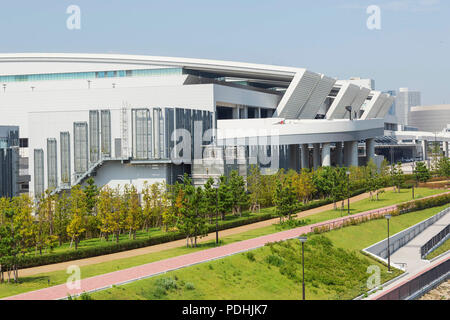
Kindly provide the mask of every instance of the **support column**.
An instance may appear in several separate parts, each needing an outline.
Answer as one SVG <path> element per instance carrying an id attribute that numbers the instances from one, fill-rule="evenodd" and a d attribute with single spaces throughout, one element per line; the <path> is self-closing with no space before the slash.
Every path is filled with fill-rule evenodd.
<path id="1" fill-rule="evenodd" d="M 239 106 L 235 106 L 237 107 L 233 107 L 233 114 L 232 112 L 233 119 L 239 119 L 239 110 L 240 110 Z"/>
<path id="2" fill-rule="evenodd" d="M 301 151 L 301 168 L 309 169 L 309 148 L 308 144 L 302 144 Z"/>
<path id="3" fill-rule="evenodd" d="M 358 141 L 348 141 L 344 142 L 344 158 L 345 166 L 347 167 L 354 166 L 358 166 Z"/>
<path id="4" fill-rule="evenodd" d="M 372 158 L 374 161 L 375 153 L 375 139 L 371 138 L 372 139 L 366 139 L 366 156 L 367 164 Z"/>
<path id="5" fill-rule="evenodd" d="M 343 153 L 342 142 L 337 142 L 336 145 L 335 154 L 336 152 L 336 162 L 337 166 L 342 167 L 343 165 Z"/>
<path id="6" fill-rule="evenodd" d="M 315 170 L 320 166 L 320 145 L 319 143 L 315 143 L 314 145 L 313 143 L 313 166 Z"/>
<path id="7" fill-rule="evenodd" d="M 443 144 L 444 149 L 445 157 L 449 157 L 449 153 L 448 155 L 449 150 L 448 145 L 449 147 L 449 143 L 448 141 L 444 141 Z"/>
<path id="8" fill-rule="evenodd" d="M 323 167 L 327 167 L 331 166 L 331 144 L 329 143 L 324 143 L 322 146 L 322 165 Z"/>
<path id="9" fill-rule="evenodd" d="M 292 169 L 298 172 L 300 169 L 300 146 L 297 144 L 293 145 L 289 145 L 289 165 L 290 169 Z"/>
<path id="10" fill-rule="evenodd" d="M 428 141 L 426 140 L 422 140 L 422 151 L 423 159 L 424 161 L 428 159 Z"/>

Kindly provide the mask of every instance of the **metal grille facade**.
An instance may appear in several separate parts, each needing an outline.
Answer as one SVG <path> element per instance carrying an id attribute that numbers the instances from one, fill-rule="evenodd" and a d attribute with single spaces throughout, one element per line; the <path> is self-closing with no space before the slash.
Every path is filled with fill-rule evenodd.
<path id="1" fill-rule="evenodd" d="M 61 181 L 63 184 L 70 185 L 71 181 L 71 168 L 70 145 L 70 133 L 68 132 L 61 132 L 60 135 L 60 150 L 61 156 L 60 154 L 61 160 Z"/>
<path id="2" fill-rule="evenodd" d="M 47 173 L 48 185 L 48 189 L 52 189 L 56 188 L 58 184 L 57 169 L 57 143 L 56 139 L 52 138 L 48 138 L 47 141 Z"/>
<path id="3" fill-rule="evenodd" d="M 100 141 L 99 135 L 100 137 L 99 126 L 99 114 L 98 110 L 90 110 L 89 113 L 89 140 L 90 142 L 89 147 L 90 145 L 89 150 L 90 162 L 93 164 L 98 162 L 100 157 Z"/>
<path id="4" fill-rule="evenodd" d="M 111 157 L 111 115 L 110 110 L 101 110 L 101 153 L 103 157 Z"/>
<path id="5" fill-rule="evenodd" d="M 150 113 L 149 109 L 132 109 L 132 122 L 133 152 L 133 156 L 135 159 L 142 160 L 148 159 L 151 154 L 151 141 L 152 143 L 151 134 L 151 120 Z"/>
<path id="6" fill-rule="evenodd" d="M 85 173 L 88 169 L 88 126 L 87 122 L 74 122 L 74 170 L 76 174 L 81 174 Z"/>
<path id="7" fill-rule="evenodd" d="M 44 193 L 45 189 L 44 188 L 44 153 L 42 149 L 34 149 L 34 184 L 35 192 L 34 192 L 36 197 L 41 197 Z"/>

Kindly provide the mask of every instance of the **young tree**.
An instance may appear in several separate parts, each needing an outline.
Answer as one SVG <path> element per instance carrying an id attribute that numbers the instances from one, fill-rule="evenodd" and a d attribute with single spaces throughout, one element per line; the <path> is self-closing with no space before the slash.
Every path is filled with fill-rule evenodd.
<path id="1" fill-rule="evenodd" d="M 292 176 L 292 185 L 296 194 L 298 200 L 302 201 L 303 203 L 307 203 L 312 196 L 316 191 L 313 179 L 313 173 L 306 169 L 302 169 L 300 173 Z"/>
<path id="2" fill-rule="evenodd" d="M 421 162 L 418 162 L 414 170 L 414 174 L 417 181 L 422 182 L 426 182 L 431 178 L 431 174 L 427 167 L 426 167 L 425 163 Z"/>
<path id="3" fill-rule="evenodd" d="M 65 191 L 63 193 L 58 196 L 56 200 L 55 208 L 54 223 L 54 234 L 58 237 L 59 245 L 62 245 L 63 241 L 67 239 L 67 227 L 69 223 L 70 219 L 70 201 Z"/>
<path id="4" fill-rule="evenodd" d="M 253 213 L 260 210 L 260 201 L 263 189 L 262 182 L 262 176 L 259 167 L 252 165 L 250 169 L 250 173 L 247 177 L 247 188 L 250 193 L 250 209 Z"/>
<path id="5" fill-rule="evenodd" d="M 439 175 L 446 178 L 450 177 L 450 161 L 448 157 L 444 156 L 439 160 L 438 171 Z"/>
<path id="6" fill-rule="evenodd" d="M 189 247 L 189 238 L 191 242 L 191 247 L 197 247 L 197 237 L 206 235 L 207 230 L 205 217 L 206 207 L 204 199 L 203 190 L 201 187 L 195 188 L 189 178 L 185 177 L 181 188 L 183 189 L 182 196 L 182 205 L 180 209 L 180 213 L 177 224 L 179 230 L 186 235 L 187 247 Z"/>
<path id="7" fill-rule="evenodd" d="M 99 190 L 95 183 L 94 179 L 91 177 L 86 181 L 86 185 L 83 189 L 84 194 L 85 192 L 86 200 L 86 205 L 88 213 L 92 213 L 93 211 L 96 207 L 97 198 L 99 194 Z"/>
<path id="8" fill-rule="evenodd" d="M 205 208 L 209 221 L 210 225 L 212 222 L 212 217 L 216 215 L 216 212 L 218 212 L 218 191 L 214 186 L 214 180 L 213 178 L 209 178 L 205 184 L 204 186 Z"/>
<path id="9" fill-rule="evenodd" d="M 404 181 L 404 176 L 403 172 L 401 168 L 401 164 L 400 162 L 396 165 L 393 164 L 391 167 L 391 178 L 392 182 L 396 188 L 397 192 L 400 193 L 400 189 L 401 185 Z"/>
<path id="10" fill-rule="evenodd" d="M 133 235 L 133 239 L 136 240 L 136 231 L 140 228 L 141 224 L 142 216 L 142 208 L 141 210 L 139 195 L 136 188 L 132 185 L 128 188 L 126 188 L 127 197 L 128 201 L 127 208 L 128 208 L 125 220 L 125 226 L 129 231 L 129 237 L 131 240 L 131 235 Z"/>
<path id="11" fill-rule="evenodd" d="M 291 216 L 294 212 L 296 207 L 296 197 L 295 192 L 290 179 L 286 179 L 286 183 L 283 183 L 277 180 L 277 184 L 275 193 L 275 197 L 276 212 L 280 219 L 280 223 L 282 223 L 284 218 L 287 216 L 289 220 L 291 220 Z"/>
<path id="12" fill-rule="evenodd" d="M 319 195 L 323 198 L 329 197 L 331 195 L 331 191 L 333 187 L 333 169 L 330 167 L 322 167 L 315 171 L 314 172 L 313 179 L 315 187 Z"/>
<path id="13" fill-rule="evenodd" d="M 105 236 L 106 241 L 109 241 L 109 235 L 114 233 L 115 229 L 114 218 L 113 220 L 114 214 L 118 209 L 116 206 L 117 202 L 115 193 L 110 187 L 104 186 L 99 193 L 97 204 L 97 209 L 99 221 L 99 229 L 101 233 Z"/>
<path id="14" fill-rule="evenodd" d="M 81 235 L 86 231 L 86 223 L 87 203 L 85 194 L 79 185 L 77 185 L 72 187 L 71 192 L 70 202 L 71 214 L 70 221 L 67 227 L 67 232 L 69 236 L 75 244 L 75 250 L 78 249 L 78 243 L 79 245 Z"/>
<path id="15" fill-rule="evenodd" d="M 230 212 L 233 206 L 233 198 L 232 200 L 233 195 L 231 189 L 231 187 L 229 183 L 229 179 L 225 176 L 224 175 L 219 178 L 220 184 L 219 182 L 218 195 L 218 206 L 219 212 L 221 215 L 223 221 L 225 218 L 225 213 Z"/>
<path id="16" fill-rule="evenodd" d="M 242 217 L 242 208 L 248 205 L 248 195 L 245 189 L 245 182 L 242 176 L 240 176 L 236 170 L 233 170 L 230 175 L 229 180 L 229 191 L 231 192 L 232 212 L 234 214 L 238 213 Z"/>

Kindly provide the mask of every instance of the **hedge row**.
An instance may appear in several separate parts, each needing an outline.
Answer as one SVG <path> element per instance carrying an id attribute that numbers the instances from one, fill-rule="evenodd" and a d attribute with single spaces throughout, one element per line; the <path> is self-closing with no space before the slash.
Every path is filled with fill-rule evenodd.
<path id="1" fill-rule="evenodd" d="M 32 256 L 32 255 L 21 257 L 19 262 L 20 268 L 27 268 L 57 263 L 115 253 L 164 243 L 182 239 L 185 239 L 185 235 L 179 232 L 169 232 L 163 235 L 153 236 L 145 239 L 127 240 L 117 243 L 113 242 L 103 243 L 94 247 L 82 248 L 75 250 L 70 250 L 62 252 L 52 253 L 40 256 Z M 219 231 L 267 220 L 277 217 L 274 213 L 266 213 L 254 216 L 245 219 L 222 222 L 218 227 Z M 311 202 L 307 204 L 300 203 L 299 207 L 295 210 L 299 212 L 311 209 L 332 203 L 333 199 L 328 198 Z M 361 189 L 352 192 L 351 197 L 364 193 L 366 189 Z M 215 224 L 208 226 L 208 234 L 215 231 Z"/>
<path id="2" fill-rule="evenodd" d="M 417 211 L 433 207 L 445 205 L 445 204 L 450 203 L 450 194 L 443 194 L 445 195 L 441 195 L 425 199 L 416 200 L 401 204 L 397 205 L 397 209 L 399 210 L 400 214 L 402 214 L 410 212 Z"/>
<path id="3" fill-rule="evenodd" d="M 397 205 L 397 207 L 389 212 L 392 216 L 396 216 L 410 212 L 423 210 L 429 208 L 440 206 L 450 203 L 450 194 L 445 194 L 447 195 L 442 195 L 431 198 L 411 201 L 406 203 Z M 346 220 L 340 225 L 339 225 L 333 229 L 341 228 L 353 225 L 358 225 L 365 222 L 372 220 L 380 219 L 385 217 L 386 213 L 380 214 L 371 214 L 370 216 L 366 216 L 352 217 Z M 314 228 L 312 233 L 317 234 L 323 233 L 332 230 L 331 225 L 331 223 Z"/>

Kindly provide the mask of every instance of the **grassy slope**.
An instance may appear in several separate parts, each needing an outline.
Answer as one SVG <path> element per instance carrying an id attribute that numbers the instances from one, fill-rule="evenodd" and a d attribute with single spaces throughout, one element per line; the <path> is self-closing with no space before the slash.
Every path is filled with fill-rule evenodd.
<path id="1" fill-rule="evenodd" d="M 271 250 L 267 247 L 251 251 L 255 257 L 255 261 L 250 260 L 247 253 L 239 254 L 222 259 L 182 269 L 158 276 L 91 294 L 96 299 L 237 299 L 300 299 L 300 280 L 290 278 L 280 272 L 279 268 L 267 263 L 266 260 Z M 325 250 L 311 241 L 321 235 L 312 235 L 306 245 L 312 247 L 305 254 L 305 279 L 315 279 L 311 281 L 306 280 L 306 290 L 309 299 L 350 299 L 362 293 L 368 276 L 365 271 L 369 265 L 378 265 L 382 271 L 382 282 L 399 275 L 398 271 L 390 275 L 386 273 L 386 267 L 374 260 L 363 255 L 360 250 L 373 243 L 382 240 L 386 235 L 386 222 L 381 219 L 362 224 L 358 226 L 352 226 L 322 234 L 327 238 L 331 240 L 335 248 L 332 252 Z M 392 218 L 391 224 L 392 235 L 431 216 L 447 206 L 442 206 L 411 213 Z M 164 290 L 160 282 L 169 279 L 177 279 L 178 289 Z M 353 267 L 348 264 L 348 255 L 352 255 L 357 262 Z M 337 252 L 339 248 L 349 250 L 344 254 Z M 185 283 L 191 283 L 194 289 L 190 289 Z"/>
<path id="2" fill-rule="evenodd" d="M 436 249 L 432 252 L 426 256 L 426 259 L 430 260 L 440 255 L 441 254 L 450 250 L 450 239 L 448 239 Z"/>
<path id="3" fill-rule="evenodd" d="M 86 278 L 139 265 L 209 248 L 214 246 L 214 240 L 201 245 L 197 248 L 188 248 L 182 247 L 123 259 L 91 265 L 81 267 L 81 274 L 82 278 Z M 16 284 L 0 284 L 0 298 L 47 287 L 50 279 L 50 286 L 66 282 L 67 276 L 65 270 L 55 272 L 45 273 L 29 277 L 20 278 L 20 283 Z M 383 194 L 379 201 L 372 201 L 365 199 L 353 204 L 353 207 L 359 212 L 389 205 L 395 203 L 395 198 L 398 202 L 408 201 L 408 194 L 406 189 L 404 193 L 396 194 L 390 192 Z M 223 238 L 221 238 L 222 244 L 226 244 L 253 238 L 281 231 L 276 225 L 272 225 Z M 339 211 L 333 211 L 330 213 L 336 215 L 331 217 L 329 212 L 318 213 L 307 218 L 315 222 L 324 221 L 340 215 Z M 424 189 L 419 191 L 422 197 L 428 195 L 438 192 L 444 192 L 441 190 Z M 363 209 L 360 209 L 360 204 Z"/>

